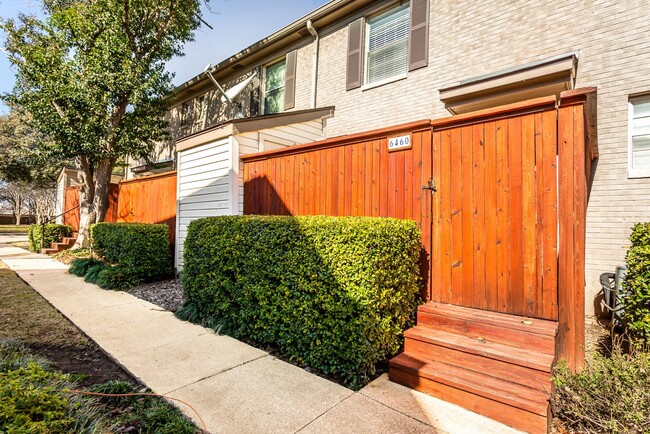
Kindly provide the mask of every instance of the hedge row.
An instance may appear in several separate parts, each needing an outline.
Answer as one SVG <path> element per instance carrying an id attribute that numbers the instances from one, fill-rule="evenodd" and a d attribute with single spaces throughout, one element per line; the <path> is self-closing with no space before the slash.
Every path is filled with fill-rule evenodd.
<path id="1" fill-rule="evenodd" d="M 418 262 L 421 250 L 420 234 L 415 222 L 388 218 L 340 217 L 227 216 L 196 220 L 191 223 L 185 242 L 183 280 L 186 304 L 178 313 L 179 317 L 202 323 L 237 337 L 247 337 L 263 344 L 272 344 L 292 359 L 317 369 L 324 374 L 337 376 L 352 388 L 362 387 L 374 373 L 376 364 L 399 350 L 403 331 L 410 325 L 418 303 L 419 281 Z"/>
<path id="2" fill-rule="evenodd" d="M 71 236 L 73 229 L 71 226 L 59 224 L 46 224 L 45 226 L 43 247 L 50 248 L 53 243 L 60 242 L 62 238 Z M 29 247 L 31 251 L 36 252 L 41 251 L 42 226 L 38 224 L 29 225 L 28 234 Z"/>
<path id="3" fill-rule="evenodd" d="M 119 265 L 127 272 L 147 282 L 158 280 L 173 275 L 173 266 L 169 239 L 168 226 L 164 224 L 126 223 L 99 223 L 91 227 L 92 248 L 95 254 L 109 263 Z"/>
<path id="4" fill-rule="evenodd" d="M 626 259 L 628 270 L 623 285 L 624 290 L 627 294 L 623 301 L 625 310 L 623 318 L 630 337 L 650 341 L 650 222 L 646 223 L 639 223 L 634 226 L 630 239 L 632 244 L 627 253 Z"/>

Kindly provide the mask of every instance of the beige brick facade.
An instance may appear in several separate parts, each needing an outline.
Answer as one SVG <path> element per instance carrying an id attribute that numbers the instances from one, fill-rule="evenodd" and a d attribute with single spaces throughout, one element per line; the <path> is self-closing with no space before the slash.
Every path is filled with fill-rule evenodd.
<path id="1" fill-rule="evenodd" d="M 335 116 L 327 121 L 326 134 L 330 137 L 358 132 L 421 119 L 449 116 L 439 98 L 439 89 L 456 84 L 463 80 L 570 52 L 579 52 L 576 87 L 595 86 L 598 90 L 598 138 L 600 157 L 596 165 L 589 201 L 587 220 L 587 280 L 586 301 L 587 313 L 594 313 L 594 298 L 599 289 L 598 276 L 603 272 L 610 271 L 623 262 L 631 226 L 636 222 L 650 220 L 650 178 L 628 179 L 628 96 L 650 91 L 650 1 L 575 1 L 571 0 L 515 1 L 453 1 L 431 0 L 430 7 L 429 66 L 409 73 L 405 79 L 374 88 L 345 91 L 347 24 L 354 19 L 372 12 L 372 8 L 361 12 L 330 28 L 320 29 L 319 65 L 317 87 L 317 107 L 335 106 Z M 310 108 L 313 38 L 308 35 L 298 47 L 295 110 Z M 379 1 L 375 8 L 388 3 Z"/>

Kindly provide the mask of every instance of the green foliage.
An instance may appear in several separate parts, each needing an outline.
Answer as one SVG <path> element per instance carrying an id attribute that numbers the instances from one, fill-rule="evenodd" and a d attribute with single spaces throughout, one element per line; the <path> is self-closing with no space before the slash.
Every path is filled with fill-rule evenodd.
<path id="1" fill-rule="evenodd" d="M 650 222 L 648 223 L 639 223 L 634 226 L 630 239 L 633 243 L 627 253 L 626 260 L 628 269 L 626 278 L 623 283 L 623 288 L 627 295 L 623 300 L 625 310 L 623 320 L 631 338 L 643 341 L 650 341 Z"/>
<path id="2" fill-rule="evenodd" d="M 409 324 L 417 305 L 419 276 L 418 263 L 421 250 L 419 230 L 413 221 L 382 218 L 370 218 L 229 216 L 202 219 L 191 222 L 185 243 L 183 281 L 187 304 L 179 313 L 180 317 L 190 318 L 234 336 L 246 336 L 260 343 L 274 345 L 292 359 L 318 369 L 324 374 L 338 376 L 353 389 L 362 386 L 374 372 L 376 363 L 399 350 L 402 332 Z"/>
<path id="3" fill-rule="evenodd" d="M 69 269 L 69 273 L 73 274 L 80 277 L 84 277 L 88 272 L 88 270 L 94 266 L 98 265 L 102 265 L 102 261 L 92 258 L 80 258 L 74 260 L 71 264 Z"/>
<path id="4" fill-rule="evenodd" d="M 99 263 L 88 268 L 88 270 L 84 276 L 84 281 L 90 283 L 97 283 L 97 281 L 99 274 L 107 267 L 104 263 Z"/>
<path id="5" fill-rule="evenodd" d="M 63 237 L 70 237 L 72 233 L 72 227 L 67 225 L 55 224 L 46 224 L 45 227 L 44 243 L 43 244 L 45 248 L 50 248 L 53 243 L 61 241 Z M 30 250 L 36 252 L 40 251 L 41 247 L 42 228 L 41 225 L 36 224 L 29 226 L 28 235 Z"/>
<path id="6" fill-rule="evenodd" d="M 38 188 L 53 187 L 63 162 L 47 158 L 39 151 L 39 146 L 44 139 L 31 125 L 31 118 L 15 109 L 5 115 L 0 115 L 0 177 L 3 181 L 27 185 L 31 188 Z"/>
<path id="7" fill-rule="evenodd" d="M 163 224 L 121 223 L 100 223 L 92 227 L 92 246 L 95 253 L 110 263 L 117 264 L 122 267 L 122 274 L 129 274 L 132 278 L 148 282 L 157 280 L 167 277 L 173 273 L 171 254 L 168 235 L 168 226 Z M 117 279 L 117 270 L 112 275 Z"/>
<path id="8" fill-rule="evenodd" d="M 14 340 L 0 340 L 0 433 L 87 433 L 110 432 L 167 433 L 198 433 L 196 427 L 175 407 L 160 397 L 146 396 L 91 398 L 67 392 L 75 387 L 70 376 L 51 369 L 49 363 L 31 354 L 21 342 Z M 138 390 L 128 383 L 120 381 L 111 381 L 104 384 L 93 387 L 92 391 L 111 394 L 151 392 L 147 390 Z"/>
<path id="9" fill-rule="evenodd" d="M 142 281 L 127 268 L 117 265 L 119 266 L 107 266 L 98 273 L 96 278 L 95 283 L 102 288 L 111 290 L 122 291 L 128 290 L 128 289 L 141 283 Z"/>
<path id="10" fill-rule="evenodd" d="M 556 387 L 551 399 L 554 415 L 561 421 L 563 426 L 568 432 L 591 433 L 648 433 L 650 428 L 650 352 L 634 351 L 628 355 L 617 349 L 608 357 L 596 354 L 588 358 L 584 370 L 576 375 L 571 372 L 564 361 L 556 367 L 553 379 Z"/>

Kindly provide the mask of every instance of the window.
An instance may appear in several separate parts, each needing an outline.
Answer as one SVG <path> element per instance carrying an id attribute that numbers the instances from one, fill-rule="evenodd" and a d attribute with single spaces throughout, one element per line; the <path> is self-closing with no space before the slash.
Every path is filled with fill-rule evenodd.
<path id="1" fill-rule="evenodd" d="M 286 61 L 283 59 L 270 65 L 265 68 L 264 93 L 264 114 L 270 114 L 282 112 L 284 109 L 285 83 Z"/>
<path id="2" fill-rule="evenodd" d="M 365 83 L 370 84 L 380 82 L 407 74 L 409 60 L 408 56 L 409 28 L 409 2 L 368 19 L 366 29 L 366 72 Z"/>
<path id="3" fill-rule="evenodd" d="M 192 103 L 191 101 L 187 101 L 183 103 L 182 102 L 180 115 L 181 121 L 181 126 L 185 126 L 190 124 L 192 119 Z"/>
<path id="4" fill-rule="evenodd" d="M 629 108 L 629 143 L 628 174 L 629 177 L 650 177 L 650 95 L 646 96 L 630 99 Z"/>

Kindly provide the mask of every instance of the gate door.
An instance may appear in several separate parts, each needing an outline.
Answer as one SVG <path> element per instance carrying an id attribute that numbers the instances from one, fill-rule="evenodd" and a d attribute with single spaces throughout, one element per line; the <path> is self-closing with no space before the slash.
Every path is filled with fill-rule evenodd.
<path id="1" fill-rule="evenodd" d="M 554 103 L 514 114 L 501 114 L 492 118 L 458 120 L 451 124 L 434 124 L 433 143 L 433 178 L 436 189 L 433 204 L 431 299 L 437 301 L 475 308 L 548 319 L 558 319 L 557 262 L 557 134 L 556 111 Z"/>

